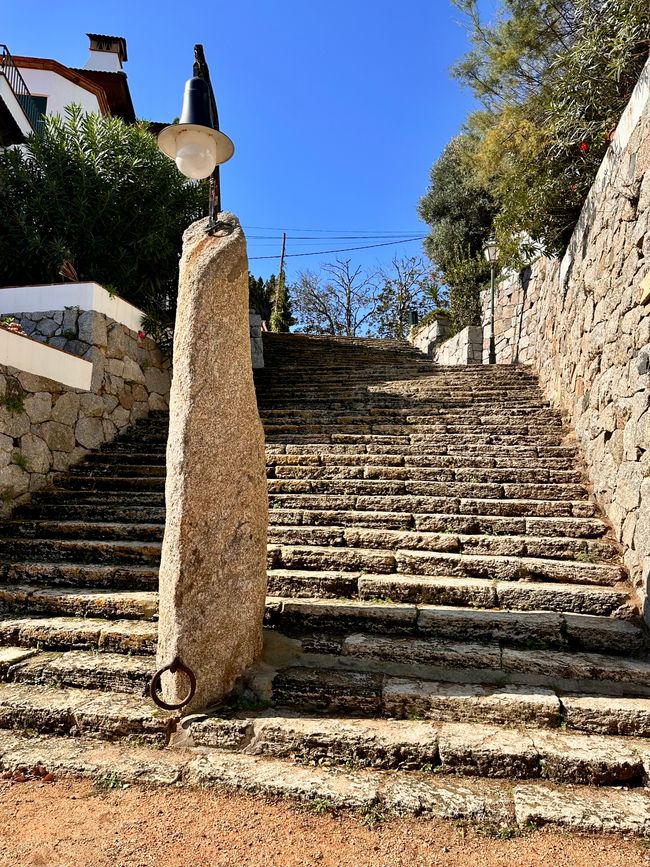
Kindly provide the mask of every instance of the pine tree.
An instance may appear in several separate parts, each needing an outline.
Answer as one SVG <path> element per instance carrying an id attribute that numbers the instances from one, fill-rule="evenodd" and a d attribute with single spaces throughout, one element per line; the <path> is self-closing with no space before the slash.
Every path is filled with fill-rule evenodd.
<path id="1" fill-rule="evenodd" d="M 273 308 L 270 319 L 270 326 L 272 331 L 280 333 L 284 333 L 289 332 L 290 328 L 295 322 L 292 313 L 292 308 L 289 290 L 286 284 L 285 276 L 282 271 L 276 281 L 275 275 L 269 279 L 269 283 L 273 280 Z"/>

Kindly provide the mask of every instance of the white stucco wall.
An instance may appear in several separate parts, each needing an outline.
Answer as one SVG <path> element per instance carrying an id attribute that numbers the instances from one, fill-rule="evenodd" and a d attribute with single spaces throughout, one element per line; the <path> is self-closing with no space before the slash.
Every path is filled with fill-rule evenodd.
<path id="1" fill-rule="evenodd" d="M 4 329 L 0 329 L 0 365 L 52 380 L 77 389 L 90 390 L 93 370 L 92 363 L 32 339 L 14 334 Z"/>
<path id="2" fill-rule="evenodd" d="M 142 311 L 116 295 L 112 295 L 98 283 L 89 282 L 85 283 L 47 284 L 33 286 L 5 287 L 0 289 L 0 317 L 17 313 L 32 313 L 41 311 L 60 310 L 70 307 L 77 307 L 81 310 L 98 312 L 136 332 L 140 330 L 143 316 Z"/>
<path id="3" fill-rule="evenodd" d="M 72 104 L 80 104 L 85 111 L 96 113 L 100 111 L 98 99 L 94 94 L 64 78 L 56 72 L 45 70 L 19 67 L 21 73 L 31 94 L 35 96 L 48 96 L 47 114 L 58 114 L 63 115 L 66 107 Z"/>

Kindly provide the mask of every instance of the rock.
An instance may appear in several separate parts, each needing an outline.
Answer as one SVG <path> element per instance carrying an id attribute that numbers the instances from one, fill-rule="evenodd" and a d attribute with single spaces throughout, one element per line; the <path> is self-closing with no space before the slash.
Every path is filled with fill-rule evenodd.
<path id="1" fill-rule="evenodd" d="M 170 387 L 170 376 L 168 370 L 161 370 L 155 367 L 148 367 L 145 371 L 145 383 L 149 392 L 154 392 L 160 394 L 168 394 Z"/>
<path id="2" fill-rule="evenodd" d="M 118 406 L 113 412 L 110 417 L 110 419 L 116 426 L 119 429 L 123 428 L 129 424 L 130 420 L 130 414 L 129 410 L 122 406 Z"/>
<path id="3" fill-rule="evenodd" d="M 145 377 L 139 365 L 134 360 L 127 356 L 124 359 L 124 364 L 123 379 L 127 384 L 131 384 L 135 383 L 140 384 L 145 384 Z"/>
<path id="4" fill-rule="evenodd" d="M 25 397 L 24 404 L 25 410 L 32 424 L 37 424 L 46 421 L 51 418 L 52 404 L 52 395 L 46 391 L 34 394 L 30 394 Z"/>
<path id="5" fill-rule="evenodd" d="M 29 490 L 29 474 L 13 462 L 0 470 L 0 492 L 7 492 L 12 493 L 14 497 L 20 496 Z"/>
<path id="6" fill-rule="evenodd" d="M 248 267 L 244 235 L 235 217 L 227 215 L 236 224 L 233 233 L 224 237 L 204 235 L 205 221 L 194 223 L 184 235 L 174 346 L 174 380 L 172 385 L 166 492 L 168 508 L 160 571 L 160 625 L 158 660 L 162 666 L 178 658 L 193 670 L 197 678 L 197 693 L 185 712 L 199 711 L 229 693 L 238 677 L 261 656 L 262 648 L 262 622 L 265 604 L 267 507 L 264 437 L 259 418 L 251 371 L 248 318 Z M 186 687 L 182 677 L 168 677 L 164 690 L 167 702 L 180 699 Z"/>
<path id="7" fill-rule="evenodd" d="M 107 332 L 106 317 L 102 314 L 95 311 L 85 311 L 79 315 L 77 326 L 78 328 L 78 339 L 93 346 L 106 347 L 108 342 Z"/>
<path id="8" fill-rule="evenodd" d="M 50 449 L 51 451 L 70 452 L 75 448 L 75 436 L 72 428 L 61 423 L 51 421 L 43 424 L 40 429 L 40 434 Z"/>
<path id="9" fill-rule="evenodd" d="M 43 439 L 31 433 L 22 437 L 20 441 L 20 450 L 27 462 L 29 472 L 44 474 L 49 472 L 52 461 L 51 450 Z"/>
<path id="10" fill-rule="evenodd" d="M 22 411 L 14 413 L 5 407 L 0 405 L 0 433 L 13 438 L 18 438 L 29 432 L 30 428 L 30 419 L 26 412 Z"/>
<path id="11" fill-rule="evenodd" d="M 97 449 L 104 443 L 104 432 L 101 419 L 93 417 L 88 418 L 83 418 L 78 421 L 74 430 L 74 436 L 78 444 L 89 449 Z"/>
<path id="12" fill-rule="evenodd" d="M 45 318 L 38 321 L 35 332 L 35 337 L 39 334 L 46 338 L 53 337 L 59 329 L 59 324 L 53 319 L 49 318 Z"/>
<path id="13" fill-rule="evenodd" d="M 69 392 L 60 396 L 57 400 L 52 410 L 52 420 L 67 425 L 71 427 L 75 425 L 79 414 L 80 400 L 80 395 L 74 392 Z"/>
<path id="14" fill-rule="evenodd" d="M 149 407 L 149 411 L 163 411 L 167 410 L 168 406 L 167 400 L 161 395 L 153 393 L 149 395 L 149 401 L 148 399 Z"/>
<path id="15" fill-rule="evenodd" d="M 531 784 L 514 787 L 515 815 L 519 826 L 554 824 L 584 832 L 601 833 L 621 832 L 646 835 L 650 833 L 650 795 L 644 791 L 628 791 L 555 788 Z"/>
<path id="16" fill-rule="evenodd" d="M 104 413 L 105 400 L 99 395 L 91 393 L 81 395 L 80 400 L 80 412 L 82 416 L 89 417 L 101 417 Z M 109 411 L 112 411 L 113 406 Z"/>

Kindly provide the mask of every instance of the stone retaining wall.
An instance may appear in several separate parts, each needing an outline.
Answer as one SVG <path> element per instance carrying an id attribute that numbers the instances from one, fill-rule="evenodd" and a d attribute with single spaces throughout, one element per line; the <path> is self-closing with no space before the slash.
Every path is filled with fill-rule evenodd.
<path id="1" fill-rule="evenodd" d="M 432 356 L 436 347 L 447 338 L 450 330 L 450 324 L 449 319 L 445 316 L 441 316 L 436 318 L 424 325 L 413 327 L 410 331 L 408 338 L 409 342 L 417 348 L 428 355 Z"/>
<path id="2" fill-rule="evenodd" d="M 510 277 L 498 285 L 495 328 L 497 363 L 532 363 L 549 398 L 575 429 L 595 494 L 625 547 L 625 562 L 644 602 L 649 621 L 650 544 L 650 66 L 647 66 L 614 138 L 563 260 L 542 258 L 521 276 Z M 487 292 L 483 299 L 485 326 L 489 321 Z"/>
<path id="3" fill-rule="evenodd" d="M 52 349 L 52 376 L 55 377 L 59 351 L 74 354 L 93 363 L 90 391 L 68 387 L 59 381 L 0 364 L 0 515 L 7 515 L 16 504 L 26 501 L 31 493 L 50 483 L 54 474 L 79 461 L 89 450 L 98 448 L 151 410 L 167 409 L 170 380 L 170 367 L 152 340 L 139 338 L 137 333 L 97 312 L 69 308 L 63 311 L 49 311 L 12 314 L 30 336 L 13 339 L 46 341 Z"/>
<path id="4" fill-rule="evenodd" d="M 482 363 L 482 352 L 483 330 L 481 326 L 468 326 L 453 337 L 436 346 L 433 350 L 433 360 L 436 364 L 445 365 L 455 365 L 478 364 Z"/>

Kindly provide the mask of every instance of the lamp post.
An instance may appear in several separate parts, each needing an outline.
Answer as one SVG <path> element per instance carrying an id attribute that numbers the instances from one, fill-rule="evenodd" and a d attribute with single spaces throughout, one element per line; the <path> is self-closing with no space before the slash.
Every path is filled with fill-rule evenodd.
<path id="1" fill-rule="evenodd" d="M 490 326 L 489 349 L 489 356 L 488 360 L 489 364 L 496 364 L 495 335 L 495 271 L 499 253 L 497 243 L 495 238 L 492 235 L 483 246 L 483 250 L 485 257 L 491 268 L 491 313 Z"/>
<path id="2" fill-rule="evenodd" d="M 158 134 L 158 146 L 163 153 L 175 161 L 180 172 L 187 177 L 196 180 L 210 177 L 209 216 L 206 232 L 211 235 L 220 230 L 232 230 L 231 226 L 217 220 L 221 207 L 219 166 L 229 160 L 235 151 L 231 139 L 220 131 L 216 102 L 202 45 L 198 44 L 194 46 L 195 61 L 193 67 L 193 77 L 186 82 L 180 122 L 166 127 Z"/>

